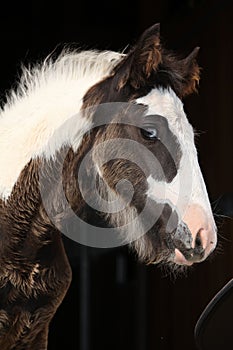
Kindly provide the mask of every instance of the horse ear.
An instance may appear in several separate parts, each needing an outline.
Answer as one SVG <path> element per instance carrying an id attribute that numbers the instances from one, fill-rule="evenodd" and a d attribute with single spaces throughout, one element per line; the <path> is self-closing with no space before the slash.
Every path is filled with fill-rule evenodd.
<path id="1" fill-rule="evenodd" d="M 179 61 L 179 63 L 180 69 L 182 73 L 181 73 L 183 80 L 181 95 L 181 97 L 183 97 L 192 93 L 196 91 L 197 86 L 199 82 L 200 76 L 200 68 L 196 62 L 196 58 L 200 48 L 196 47 L 187 57 L 182 60 Z"/>
<path id="2" fill-rule="evenodd" d="M 122 74 L 117 74 L 119 78 L 117 87 L 119 91 L 123 87 L 128 83 L 133 87 L 137 89 L 144 85 L 146 81 L 157 68 L 162 59 L 161 55 L 160 42 L 160 24 L 156 24 L 145 30 L 141 36 L 136 44 L 120 65 L 117 70 L 117 72 Z"/>

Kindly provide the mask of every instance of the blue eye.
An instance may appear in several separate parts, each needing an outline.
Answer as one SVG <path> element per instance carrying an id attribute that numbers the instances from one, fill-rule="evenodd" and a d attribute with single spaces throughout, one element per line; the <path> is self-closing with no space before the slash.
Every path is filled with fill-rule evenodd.
<path id="1" fill-rule="evenodd" d="M 158 138 L 158 134 L 157 129 L 149 127 L 147 128 L 141 129 L 141 133 L 144 138 L 148 140 L 157 140 Z"/>

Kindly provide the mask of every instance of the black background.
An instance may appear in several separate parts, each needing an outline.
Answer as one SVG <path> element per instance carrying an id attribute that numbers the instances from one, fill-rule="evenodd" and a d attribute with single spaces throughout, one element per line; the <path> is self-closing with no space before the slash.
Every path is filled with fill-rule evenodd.
<path id="1" fill-rule="evenodd" d="M 232 69 L 233 5 L 232 1 L 208 0 L 166 0 L 122 1 L 86 1 L 63 0 L 59 1 L 5 2 L 1 4 L 0 19 L 0 88 L 2 102 L 6 93 L 15 84 L 22 63 L 40 61 L 55 49 L 67 44 L 76 47 L 121 50 L 133 43 L 141 32 L 153 23 L 160 22 L 162 39 L 166 47 L 185 54 L 192 50 L 195 46 L 200 46 L 199 62 L 202 68 L 202 77 L 198 94 L 187 98 L 185 102 L 185 108 L 191 122 L 200 134 L 197 144 L 200 162 L 211 199 L 216 205 L 217 214 L 232 214 L 233 172 L 233 75 Z M 220 244 L 216 254 L 205 262 L 190 269 L 187 275 L 176 279 L 155 266 L 144 266 L 138 263 L 133 255 L 126 248 L 110 250 L 95 250 L 73 245 L 65 239 L 66 244 L 73 268 L 73 283 L 51 326 L 49 342 L 49 350 L 61 348 L 72 350 L 118 349 L 150 350 L 154 349 L 167 350 L 196 349 L 193 334 L 194 327 L 198 318 L 206 305 L 215 294 L 233 275 L 233 221 L 226 218 L 219 228 Z"/>

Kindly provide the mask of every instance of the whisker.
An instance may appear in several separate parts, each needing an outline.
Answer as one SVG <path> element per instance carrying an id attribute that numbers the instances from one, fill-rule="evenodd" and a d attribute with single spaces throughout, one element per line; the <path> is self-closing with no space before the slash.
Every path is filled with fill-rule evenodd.
<path id="1" fill-rule="evenodd" d="M 229 216 L 224 214 L 220 214 L 214 213 L 214 217 L 221 218 L 232 219 L 232 216 Z"/>
<path id="2" fill-rule="evenodd" d="M 218 238 L 219 237 L 225 241 L 230 243 L 231 241 L 232 243 L 232 240 L 227 238 L 222 235 L 221 236 L 218 232 L 217 236 L 218 234 Z"/>
<path id="3" fill-rule="evenodd" d="M 220 197 L 213 201 L 211 203 L 212 208 L 213 212 L 215 212 L 217 207 L 218 207 L 218 205 L 223 196 L 220 196 Z"/>

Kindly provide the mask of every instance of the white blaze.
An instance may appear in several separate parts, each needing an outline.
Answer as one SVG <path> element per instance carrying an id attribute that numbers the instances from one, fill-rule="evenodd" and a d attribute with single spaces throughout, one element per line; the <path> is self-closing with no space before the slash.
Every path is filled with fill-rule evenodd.
<path id="1" fill-rule="evenodd" d="M 170 130 L 176 137 L 179 143 L 182 154 L 177 174 L 171 183 L 156 180 L 150 175 L 147 180 L 149 188 L 147 193 L 149 197 L 158 202 L 167 203 L 177 210 L 180 220 L 185 220 L 190 209 L 195 206 L 202 209 L 206 216 L 206 226 L 214 231 L 216 229 L 209 200 L 206 188 L 198 162 L 197 153 L 194 141 L 194 133 L 192 128 L 186 117 L 181 100 L 175 94 L 171 89 L 153 89 L 147 96 L 137 99 L 137 103 L 141 103 L 148 106 L 148 110 L 147 114 L 151 115 L 155 114 L 163 116 L 167 119 Z M 165 145 L 169 149 L 169 145 Z"/>

